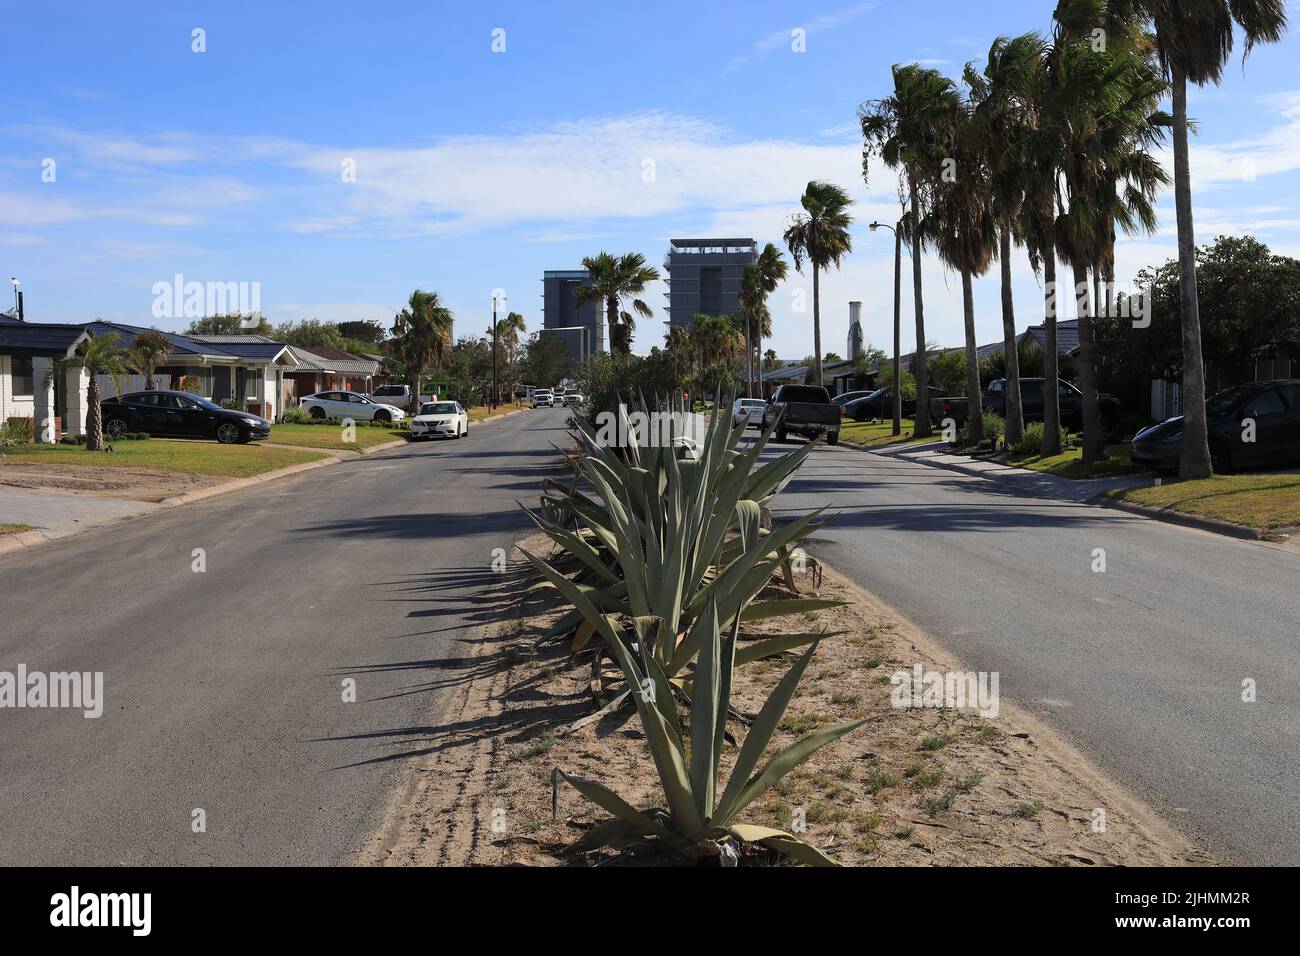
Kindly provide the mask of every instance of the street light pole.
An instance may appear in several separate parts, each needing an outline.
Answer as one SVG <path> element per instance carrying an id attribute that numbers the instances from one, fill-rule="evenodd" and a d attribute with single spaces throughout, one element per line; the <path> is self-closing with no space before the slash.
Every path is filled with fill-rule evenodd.
<path id="1" fill-rule="evenodd" d="M 871 223 L 869 227 L 872 232 L 884 227 L 894 233 L 895 243 L 894 295 L 893 310 L 893 323 L 894 353 L 893 362 L 894 384 L 892 436 L 901 435 L 902 401 L 900 344 L 900 303 L 901 281 L 901 247 L 902 237 L 900 220 L 896 228 L 876 222 Z"/>
<path id="2" fill-rule="evenodd" d="M 494 291 L 492 298 L 492 347 L 493 379 L 492 394 L 489 399 L 489 415 L 495 406 L 498 395 L 497 344 L 497 333 L 498 327 L 497 318 L 498 302 L 503 296 Z"/>

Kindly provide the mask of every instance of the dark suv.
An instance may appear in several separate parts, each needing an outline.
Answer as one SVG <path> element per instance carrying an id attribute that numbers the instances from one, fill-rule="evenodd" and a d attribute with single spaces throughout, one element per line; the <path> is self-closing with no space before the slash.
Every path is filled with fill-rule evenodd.
<path id="1" fill-rule="evenodd" d="M 1208 436 L 1214 472 L 1222 474 L 1245 468 L 1281 466 L 1300 463 L 1300 379 L 1243 384 L 1217 393 L 1206 402 Z M 1130 453 L 1133 461 L 1160 471 L 1178 471 L 1183 435 L 1183 417 L 1179 416 L 1140 431 L 1133 439 Z"/>
<path id="2" fill-rule="evenodd" d="M 269 438 L 271 423 L 265 419 L 247 412 L 225 409 L 200 396 L 183 392 L 155 390 L 133 393 L 101 401 L 104 433 L 113 438 L 132 432 L 142 432 L 159 437 L 184 437 L 213 438 L 226 445 Z"/>

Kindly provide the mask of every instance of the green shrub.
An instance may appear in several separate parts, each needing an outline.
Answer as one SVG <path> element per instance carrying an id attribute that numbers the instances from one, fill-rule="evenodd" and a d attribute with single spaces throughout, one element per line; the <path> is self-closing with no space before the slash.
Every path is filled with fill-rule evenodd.
<path id="1" fill-rule="evenodd" d="M 1017 457 L 1027 457 L 1039 454 L 1041 449 L 1044 430 L 1044 424 L 1040 422 L 1034 422 L 1026 425 L 1022 436 L 1018 443 L 1009 450 Z"/>
<path id="2" fill-rule="evenodd" d="M 980 444 L 981 446 L 996 447 L 998 442 L 1005 436 L 1005 421 L 1002 417 L 991 411 L 985 411 L 983 415 L 983 440 Z M 970 447 L 975 444 L 971 439 L 970 432 L 970 424 L 969 419 L 959 430 L 957 443 L 959 447 Z"/>
<path id="3" fill-rule="evenodd" d="M 312 418 L 308 410 L 300 406 L 296 406 L 288 409 L 284 411 L 281 417 L 282 422 L 288 424 L 314 424 L 317 420 Z"/>
<path id="4" fill-rule="evenodd" d="M 219 404 L 221 408 L 229 410 L 240 411 L 244 411 L 245 409 L 244 403 L 234 399 L 227 398 L 220 401 Z"/>
<path id="5" fill-rule="evenodd" d="M 34 439 L 34 418 L 11 418 L 0 424 L 0 447 L 11 447 L 31 443 Z"/>

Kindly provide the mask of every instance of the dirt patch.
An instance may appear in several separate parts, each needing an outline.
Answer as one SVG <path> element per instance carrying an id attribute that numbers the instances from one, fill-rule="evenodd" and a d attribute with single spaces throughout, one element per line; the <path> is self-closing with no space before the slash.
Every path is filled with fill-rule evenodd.
<path id="1" fill-rule="evenodd" d="M 227 479 L 215 476 L 186 474 L 156 470 L 76 465 L 25 464 L 0 464 L 0 486 L 83 496 L 131 500 L 158 503 L 168 498 L 217 484 Z"/>
<path id="2" fill-rule="evenodd" d="M 1002 699 L 998 716 L 990 720 L 967 710 L 892 707 L 890 675 L 900 670 L 960 671 L 954 658 L 894 610 L 828 568 L 818 594 L 851 602 L 816 616 L 815 626 L 847 633 L 822 641 L 773 744 L 784 747 L 813 728 L 869 715 L 871 722 L 822 750 L 746 811 L 740 821 L 788 829 L 800 818 L 807 824 L 802 836 L 847 865 L 1205 865 L 1214 860 L 1105 775 L 1037 719 Z M 474 659 L 442 729 L 408 768 L 406 783 L 391 799 L 385 823 L 357 860 L 382 865 L 553 865 L 618 862 L 608 851 L 573 860 L 563 849 L 606 815 L 561 782 L 556 820 L 551 819 L 551 773 L 554 766 L 606 783 L 636 807 L 664 805 L 636 713 L 630 709 L 563 737 L 557 731 L 593 711 L 589 667 L 569 663 L 567 646 L 536 647 L 534 637 L 563 609 L 548 592 L 534 592 L 480 634 Z M 736 671 L 733 704 L 743 712 L 755 713 L 790 664 L 788 658 L 749 664 Z M 752 635 L 811 630 L 814 621 L 794 618 L 744 630 Z M 550 549 L 536 537 L 524 546 L 544 555 Z M 744 727 L 733 721 L 732 732 L 743 739 Z M 735 754 L 724 756 L 724 778 Z"/>

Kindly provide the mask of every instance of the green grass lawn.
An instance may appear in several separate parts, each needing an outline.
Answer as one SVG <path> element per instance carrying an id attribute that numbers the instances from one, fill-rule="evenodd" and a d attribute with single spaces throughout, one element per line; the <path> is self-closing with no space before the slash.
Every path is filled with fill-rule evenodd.
<path id="1" fill-rule="evenodd" d="M 260 445 L 221 445 L 215 442 L 155 440 L 144 441 L 120 441 L 114 444 L 115 453 L 89 452 L 81 445 L 26 445 L 7 448 L 0 455 L 0 463 L 79 465 L 146 469 L 234 478 L 251 476 L 328 457 L 318 453 Z"/>
<path id="2" fill-rule="evenodd" d="M 401 428 L 385 428 L 359 424 L 355 428 L 355 442 L 344 443 L 342 425 L 277 424 L 272 426 L 269 442 L 279 444 L 328 449 L 349 449 L 366 448 L 409 437 L 409 430 Z"/>
<path id="3" fill-rule="evenodd" d="M 1110 497 L 1137 504 L 1219 519 L 1263 530 L 1300 526 L 1300 474 L 1223 475 L 1196 481 L 1170 481 L 1158 486 L 1111 491 Z"/>
<path id="4" fill-rule="evenodd" d="M 1008 463 L 1012 466 L 1045 473 L 1073 480 L 1079 480 L 1140 473 L 1146 469 L 1132 463 L 1129 444 L 1113 444 L 1106 447 L 1108 459 L 1085 466 L 1081 460 L 1082 448 L 1069 449 L 1057 456 L 1044 457 L 1035 455 L 1019 459 L 1012 458 Z"/>
<path id="5" fill-rule="evenodd" d="M 11 534 L 15 534 L 27 531 L 34 530 L 31 526 L 23 524 L 11 523 L 0 523 L 0 536 Z"/>
<path id="6" fill-rule="evenodd" d="M 913 438 L 915 424 L 913 419 L 902 419 L 901 424 L 902 434 L 896 438 L 892 433 L 892 420 L 883 422 L 859 422 L 846 418 L 842 424 L 840 432 L 841 440 L 871 447 L 902 443 L 928 442 L 938 440 L 937 434 L 927 438 Z"/>

